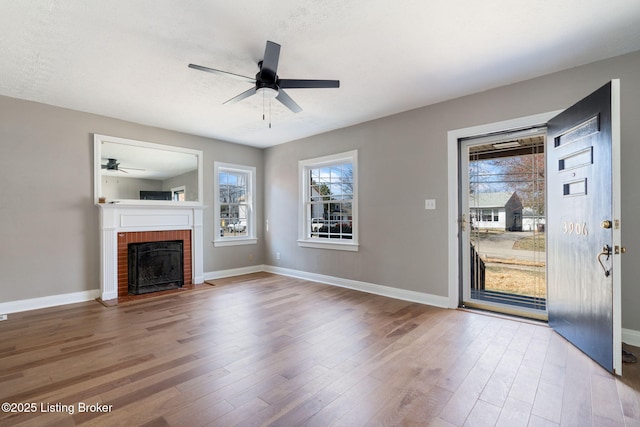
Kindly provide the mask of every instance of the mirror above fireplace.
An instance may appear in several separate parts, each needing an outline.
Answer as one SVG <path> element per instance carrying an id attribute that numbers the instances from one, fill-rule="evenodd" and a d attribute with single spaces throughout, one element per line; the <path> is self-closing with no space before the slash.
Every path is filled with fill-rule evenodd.
<path id="1" fill-rule="evenodd" d="M 125 204 L 197 206 L 202 206 L 203 184 L 202 151 L 179 147 L 95 134 L 94 139 L 94 195 L 95 203 L 121 203 Z"/>

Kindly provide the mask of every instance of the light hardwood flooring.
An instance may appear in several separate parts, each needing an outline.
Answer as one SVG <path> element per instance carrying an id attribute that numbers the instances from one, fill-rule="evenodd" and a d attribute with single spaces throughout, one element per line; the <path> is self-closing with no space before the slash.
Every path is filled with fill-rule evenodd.
<path id="1" fill-rule="evenodd" d="M 23 426 L 234 426 L 358 426 L 362 425 L 461 426 L 640 426 L 640 370 L 637 365 L 625 365 L 623 378 L 613 377 L 544 325 L 455 310 L 447 310 L 271 274 L 261 273 L 216 281 L 216 286 L 112 307 L 89 302 L 9 315 L 9 321 L 0 322 L 0 402 L 36 403 L 35 412 L 0 413 L 0 425 Z M 80 412 L 81 405 L 99 403 L 110 406 L 110 413 Z"/>

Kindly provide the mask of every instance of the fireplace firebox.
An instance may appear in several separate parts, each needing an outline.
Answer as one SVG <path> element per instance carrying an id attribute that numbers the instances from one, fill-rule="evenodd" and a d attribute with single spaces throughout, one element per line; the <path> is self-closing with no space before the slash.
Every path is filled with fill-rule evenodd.
<path id="1" fill-rule="evenodd" d="M 178 239 L 173 241 L 165 241 L 134 243 L 128 243 L 128 286 L 129 294 L 137 295 L 180 288 L 184 285 L 183 252 L 183 241 Z"/>

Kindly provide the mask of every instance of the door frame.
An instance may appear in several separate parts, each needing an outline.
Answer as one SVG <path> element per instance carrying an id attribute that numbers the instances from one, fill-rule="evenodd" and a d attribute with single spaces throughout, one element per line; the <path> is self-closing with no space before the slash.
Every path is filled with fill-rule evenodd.
<path id="1" fill-rule="evenodd" d="M 460 262 L 460 272 L 459 301 L 466 307 L 478 308 L 505 314 L 509 314 L 537 320 L 547 321 L 547 310 L 536 309 L 506 302 L 501 302 L 472 298 L 470 269 L 471 261 L 471 254 L 468 249 L 471 243 L 471 214 L 466 221 L 466 231 L 462 231 L 458 226 L 458 238 Z M 547 139 L 546 126 L 539 126 L 535 125 L 504 132 L 491 132 L 488 136 L 478 135 L 469 139 L 462 140 L 458 139 L 459 157 L 458 163 L 460 184 L 459 189 L 459 212 L 466 214 L 470 213 L 470 172 L 469 168 L 470 162 L 467 150 L 474 145 L 481 145 L 493 142 L 536 136 L 542 136 L 544 140 L 544 153 L 546 149 Z M 546 280 L 546 255 L 545 257 L 545 282 Z M 544 202 L 546 207 L 546 196 Z"/>
<path id="2" fill-rule="evenodd" d="M 475 126 L 448 131 L 447 141 L 448 157 L 448 171 L 447 188 L 449 196 L 447 209 L 448 227 L 448 278 L 449 308 L 458 308 L 460 299 L 460 286 L 462 279 L 462 262 L 459 251 L 459 211 L 461 203 L 460 199 L 461 166 L 459 160 L 459 139 L 494 133 L 507 132 L 528 127 L 543 126 L 550 119 L 564 110 L 557 110 L 549 112 L 508 120 Z"/>
<path id="3" fill-rule="evenodd" d="M 611 84 L 612 148 L 612 212 L 614 220 L 619 221 L 618 226 L 614 226 L 612 236 L 612 240 L 614 247 L 622 247 L 622 236 L 620 223 L 622 219 L 621 212 L 621 151 L 621 87 L 620 79 L 612 79 Z M 612 303 L 614 308 L 618 307 L 617 313 L 614 309 L 612 322 L 614 347 L 613 352 L 613 365 L 614 373 L 621 376 L 622 372 L 622 302 L 621 294 L 622 292 L 621 276 L 622 268 L 621 256 L 612 256 L 612 267 L 616 273 L 613 277 L 613 298 Z M 615 343 L 621 344 L 616 346 Z"/>

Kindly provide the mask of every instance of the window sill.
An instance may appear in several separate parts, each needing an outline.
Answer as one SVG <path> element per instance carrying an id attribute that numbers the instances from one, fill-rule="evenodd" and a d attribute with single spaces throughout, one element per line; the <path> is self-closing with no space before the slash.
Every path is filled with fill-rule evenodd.
<path id="1" fill-rule="evenodd" d="M 322 249 L 339 250 L 348 251 L 359 251 L 359 244 L 350 242 L 350 243 L 334 241 L 328 241 L 326 242 L 317 240 L 298 240 L 298 246 L 303 247 L 315 248 Z"/>
<path id="2" fill-rule="evenodd" d="M 250 245 L 257 244 L 257 238 L 229 238 L 231 239 L 219 240 L 214 240 L 213 243 L 215 247 L 233 246 L 246 245 Z"/>

